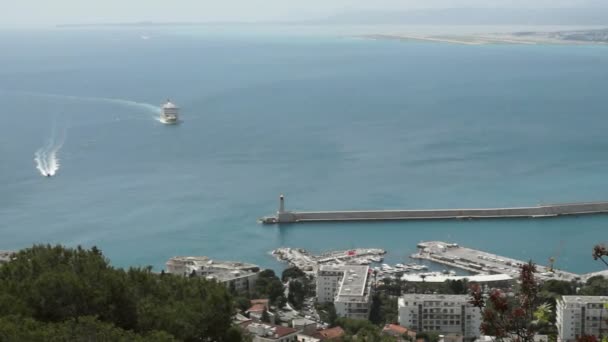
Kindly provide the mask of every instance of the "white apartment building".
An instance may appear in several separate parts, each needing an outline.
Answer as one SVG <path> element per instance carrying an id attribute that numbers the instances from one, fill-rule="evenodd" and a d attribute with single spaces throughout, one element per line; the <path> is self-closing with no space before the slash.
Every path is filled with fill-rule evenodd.
<path id="1" fill-rule="evenodd" d="M 316 286 L 317 300 L 320 303 L 334 302 L 337 316 L 358 319 L 368 319 L 371 306 L 371 279 L 368 266 L 354 265 L 323 265 L 318 269 Z"/>
<path id="2" fill-rule="evenodd" d="M 166 264 L 167 272 L 169 273 L 187 276 L 193 274 L 197 276 L 204 277 L 209 280 L 214 280 L 225 285 L 228 288 L 242 293 L 247 292 L 255 286 L 260 270 L 259 266 L 252 264 L 238 262 L 213 260 L 204 256 L 193 257 L 172 257 Z"/>
<path id="3" fill-rule="evenodd" d="M 469 295 L 463 295 L 419 294 L 406 294 L 401 297 L 398 302 L 399 318 L 399 324 L 402 326 L 418 332 L 436 332 L 442 334 L 461 334 L 465 340 L 473 340 L 481 335 L 480 326 L 482 320 L 480 310 L 469 303 Z"/>
<path id="4" fill-rule="evenodd" d="M 608 310 L 605 306 L 608 301 L 608 296 L 563 296 L 557 301 L 556 312 L 556 324 L 558 331 L 558 339 L 563 342 L 575 341 L 581 336 L 586 335 L 599 337 L 600 334 L 604 336 L 608 335 L 608 324 L 606 321 L 608 318 Z"/>

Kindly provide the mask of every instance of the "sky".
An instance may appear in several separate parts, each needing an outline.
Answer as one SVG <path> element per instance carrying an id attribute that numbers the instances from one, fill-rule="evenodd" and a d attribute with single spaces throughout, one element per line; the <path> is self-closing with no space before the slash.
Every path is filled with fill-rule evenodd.
<path id="1" fill-rule="evenodd" d="M 399 11 L 409 10 L 480 7 L 503 8 L 544 8 L 567 7 L 587 7 L 606 6 L 607 0 L 0 0 L 0 26 L 9 27 L 27 27 L 50 26 L 60 24 L 111 23 L 122 22 L 153 21 L 260 21 L 289 20 L 303 20 L 329 17 L 343 12 L 372 10 Z"/>

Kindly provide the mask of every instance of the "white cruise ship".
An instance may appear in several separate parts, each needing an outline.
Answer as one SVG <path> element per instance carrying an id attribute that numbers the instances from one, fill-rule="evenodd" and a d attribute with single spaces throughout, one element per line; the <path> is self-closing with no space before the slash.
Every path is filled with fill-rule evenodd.
<path id="1" fill-rule="evenodd" d="M 177 122 L 178 121 L 179 113 L 179 107 L 177 107 L 174 103 L 169 100 L 168 99 L 166 103 L 162 105 L 161 109 L 160 120 L 164 123 L 169 124 L 173 124 Z"/>

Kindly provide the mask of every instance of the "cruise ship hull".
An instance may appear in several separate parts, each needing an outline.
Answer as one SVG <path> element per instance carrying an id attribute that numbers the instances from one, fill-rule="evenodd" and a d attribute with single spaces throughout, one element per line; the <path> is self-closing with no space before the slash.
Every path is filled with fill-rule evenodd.
<path id="1" fill-rule="evenodd" d="M 167 124 L 176 124 L 178 121 L 177 117 L 173 117 L 161 116 L 160 120 L 161 120 L 162 123 Z"/>

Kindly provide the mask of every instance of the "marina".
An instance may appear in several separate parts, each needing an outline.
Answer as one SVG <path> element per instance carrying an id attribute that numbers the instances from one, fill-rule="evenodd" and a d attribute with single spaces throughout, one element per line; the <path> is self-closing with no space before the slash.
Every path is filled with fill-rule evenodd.
<path id="1" fill-rule="evenodd" d="M 379 279 L 385 278 L 400 279 L 410 282 L 443 282 L 447 280 L 460 280 L 467 279 L 473 282 L 506 284 L 514 282 L 519 276 L 521 268 L 528 261 L 523 261 L 461 246 L 455 243 L 439 241 L 428 241 L 417 244 L 418 251 L 409 256 L 410 262 L 391 265 L 382 262 L 386 253 L 384 249 L 362 248 L 328 252 L 318 255 L 314 255 L 301 248 L 278 248 L 270 253 L 278 260 L 299 268 L 305 272 L 314 276 L 321 265 L 368 265 Z M 555 258 L 551 257 L 549 266 L 536 264 L 536 277 L 542 281 L 553 279 L 567 281 L 585 281 L 594 276 L 608 276 L 608 271 L 595 272 L 586 274 L 579 274 L 558 269 L 554 267 Z M 443 271 L 429 270 L 429 266 L 419 263 L 424 261 L 445 266 Z"/>
<path id="2" fill-rule="evenodd" d="M 328 252 L 318 255 L 313 255 L 307 251 L 301 248 L 285 248 L 274 249 L 271 253 L 278 261 L 286 262 L 291 266 L 297 267 L 305 272 L 314 276 L 320 267 L 324 265 L 336 266 L 349 265 L 369 265 L 371 270 L 375 272 L 376 276 L 380 278 L 397 278 L 407 274 L 423 276 L 437 275 L 438 276 L 451 277 L 455 276 L 454 270 L 439 272 L 430 272 L 427 265 L 412 262 L 405 264 L 399 263 L 392 265 L 383 262 L 386 251 L 382 249 L 368 248 L 360 248 L 348 250 L 334 251 Z"/>
<path id="3" fill-rule="evenodd" d="M 555 204 L 546 204 L 530 207 L 488 208 L 466 209 L 436 209 L 414 210 L 373 210 L 351 211 L 285 211 L 285 198 L 282 194 L 279 198 L 279 209 L 276 215 L 264 217 L 259 220 L 263 224 L 298 223 L 311 222 L 337 222 L 415 220 L 441 220 L 458 219 L 462 220 L 481 219 L 503 219 L 526 218 L 550 218 L 562 216 L 570 216 L 600 214 L 608 213 L 608 202 L 590 202 Z"/>
<path id="4" fill-rule="evenodd" d="M 517 279 L 520 272 L 520 267 L 527 262 L 493 254 L 469 248 L 459 246 L 458 244 L 439 241 L 430 241 L 417 244 L 418 252 L 412 255 L 411 258 L 430 261 L 481 275 L 505 274 Z M 586 279 L 586 276 L 556 269 L 552 265 L 548 266 L 537 264 L 537 277 L 542 280 L 556 279 L 568 281 Z"/>
<path id="5" fill-rule="evenodd" d="M 368 265 L 372 263 L 378 263 L 383 261 L 383 256 L 387 252 L 382 249 L 369 248 L 369 249 L 360 248 L 343 251 L 333 251 L 314 256 L 303 248 L 277 248 L 270 253 L 277 258 L 277 260 L 289 263 L 291 265 L 297 267 L 305 272 L 315 273 L 320 265 L 342 265 L 347 264 L 364 265 Z"/>

